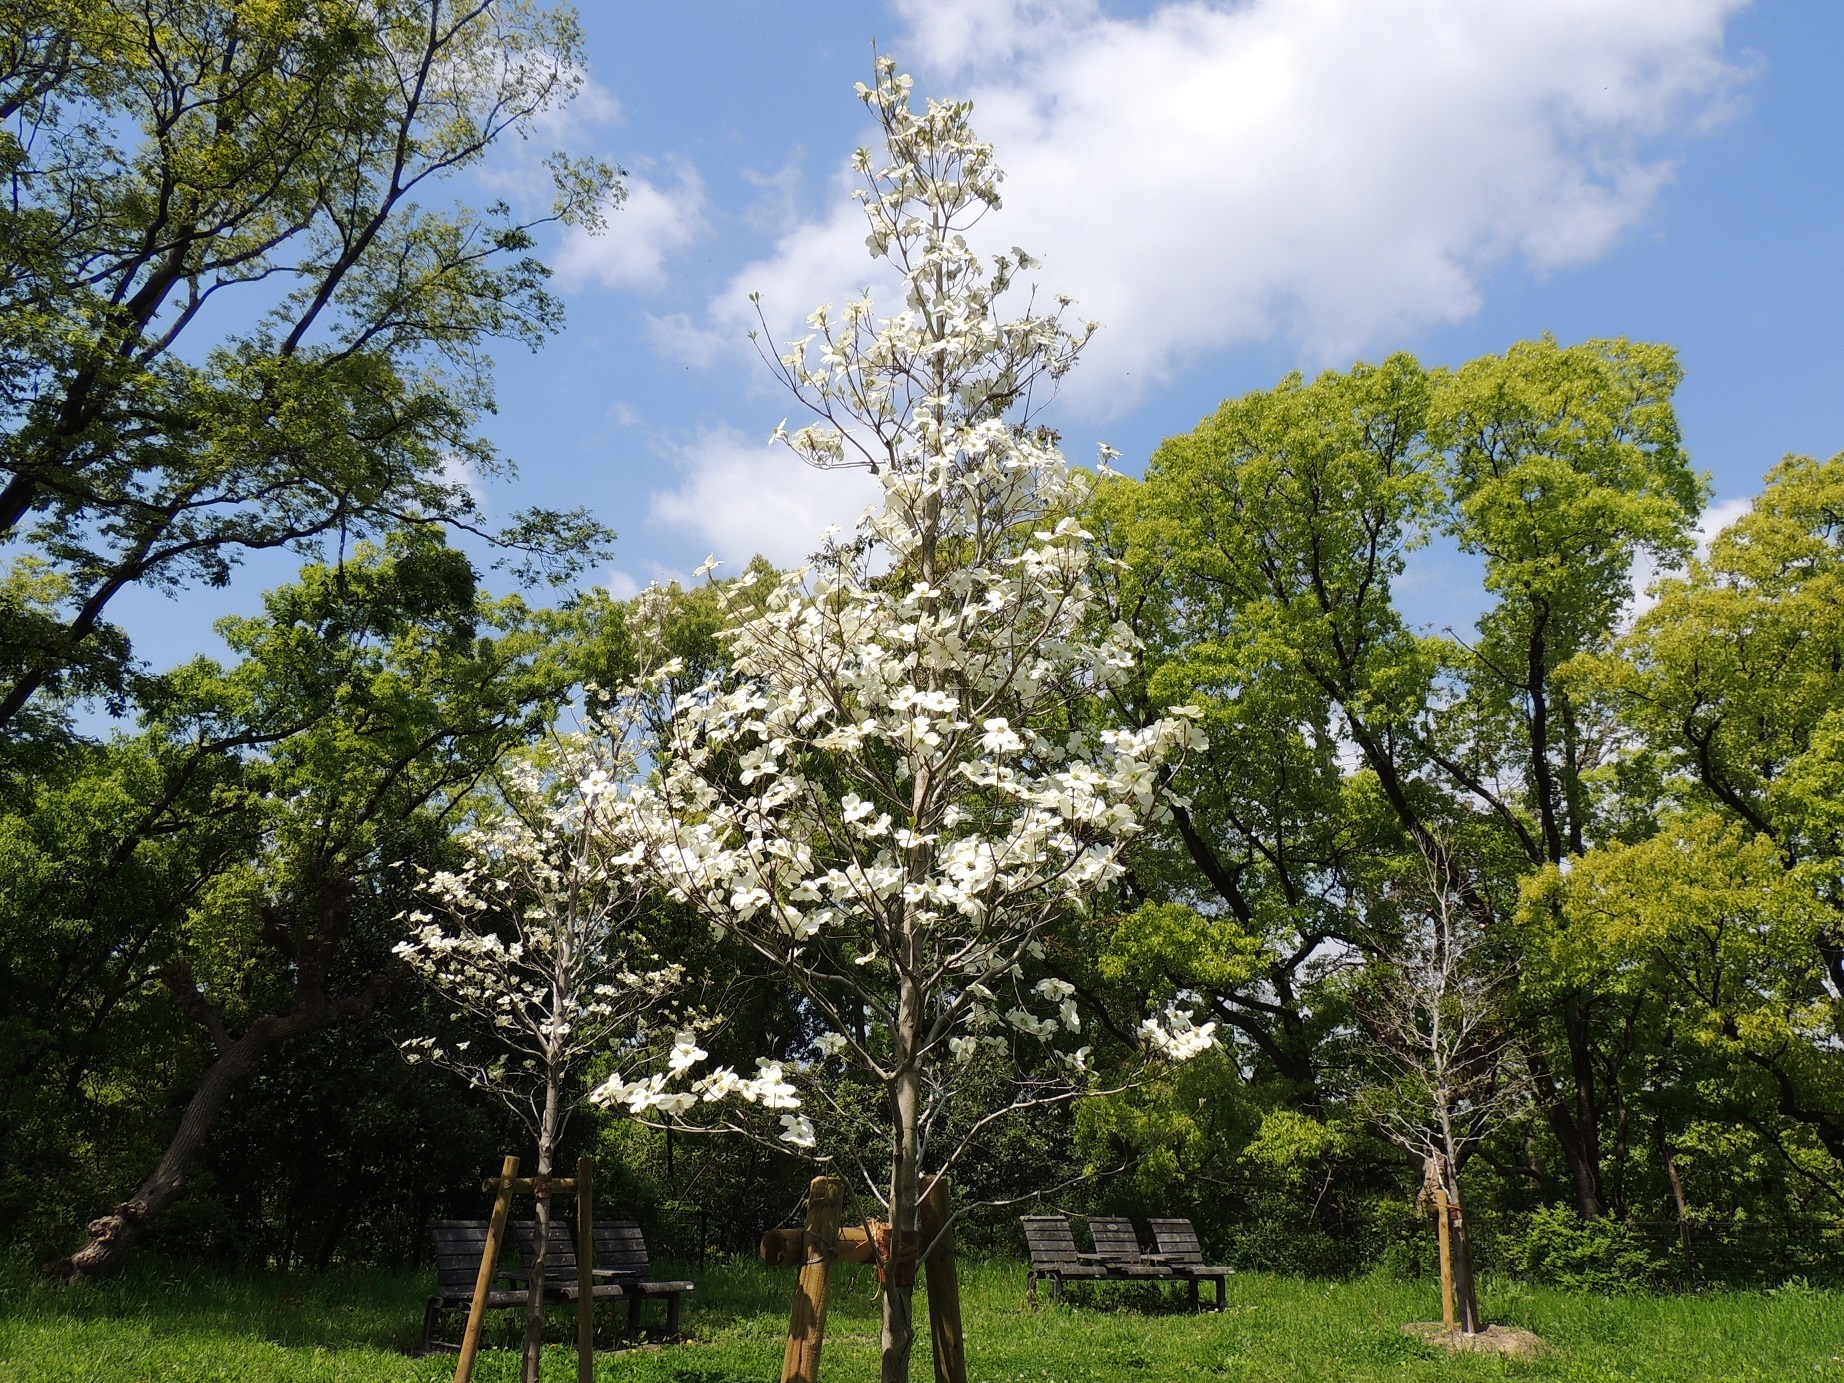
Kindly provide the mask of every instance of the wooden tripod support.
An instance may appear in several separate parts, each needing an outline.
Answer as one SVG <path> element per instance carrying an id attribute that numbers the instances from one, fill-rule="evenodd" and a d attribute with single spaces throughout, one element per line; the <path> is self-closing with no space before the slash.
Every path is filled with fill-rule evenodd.
<path id="1" fill-rule="evenodd" d="M 887 1226 L 875 1222 L 859 1227 L 839 1227 L 845 1185 L 835 1177 L 818 1177 L 810 1185 L 806 1230 L 770 1230 L 761 1241 L 761 1257 L 771 1266 L 791 1266 L 799 1269 L 781 1378 L 782 1383 L 817 1383 L 833 1263 L 884 1263 L 886 1275 L 913 1282 L 916 1254 L 922 1242 L 934 1245 L 923 1262 L 929 1307 L 936 1383 L 967 1383 L 957 1266 L 953 1236 L 948 1227 L 951 1214 L 948 1183 L 938 1176 L 925 1182 L 918 1208 L 918 1229 L 914 1239 L 897 1249 Z"/>
<path id="2" fill-rule="evenodd" d="M 483 1182 L 482 1190 L 496 1195 L 453 1383 L 470 1383 L 487 1302 L 498 1264 L 513 1195 L 522 1194 L 544 1197 L 574 1192 L 577 1199 L 578 1351 L 578 1383 L 593 1383 L 593 1165 L 589 1157 L 578 1158 L 576 1179 L 552 1177 L 518 1178 L 519 1158 L 505 1157 L 500 1176 Z M 545 1284 L 534 1278 L 529 1290 L 542 1294 Z"/>

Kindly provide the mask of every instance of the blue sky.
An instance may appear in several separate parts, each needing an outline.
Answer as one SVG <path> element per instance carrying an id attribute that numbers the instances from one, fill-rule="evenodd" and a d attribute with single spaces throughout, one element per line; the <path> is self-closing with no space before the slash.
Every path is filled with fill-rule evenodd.
<path id="1" fill-rule="evenodd" d="M 868 77 L 873 40 L 915 73 L 921 93 L 975 98 L 975 122 L 1009 172 L 1006 210 L 987 224 L 997 249 L 1017 242 L 1046 261 L 1038 279 L 1105 323 L 1054 416 L 1072 459 L 1085 464 L 1105 439 L 1135 471 L 1162 436 L 1188 429 L 1223 398 L 1306 371 L 1407 348 L 1428 362 L 1456 363 L 1548 330 L 1566 341 L 1617 333 L 1675 344 L 1687 373 L 1677 401 L 1689 448 L 1730 515 L 1782 453 L 1844 451 L 1844 15 L 1836 0 L 1518 0 L 1248 0 L 1173 4 L 1043 0 L 648 4 L 587 0 L 588 86 L 572 113 L 510 150 L 486 177 L 514 186 L 549 142 L 603 153 L 629 168 L 631 196 L 599 239 L 551 238 L 569 325 L 541 354 L 501 353 L 498 413 L 485 428 L 522 472 L 482 491 L 491 513 L 537 504 L 588 504 L 622 534 L 608 579 L 617 591 L 692 570 L 709 551 L 738 566 L 757 550 L 792 561 L 826 522 L 852 517 L 865 499 L 856 477 L 812 474 L 763 443 L 789 409 L 742 338 L 752 289 L 779 327 L 865 283 L 870 269 L 840 173 L 868 126 L 851 84 Z M 223 592 L 133 599 L 118 614 L 156 667 L 213 645 L 208 624 L 288 573 L 269 561 Z M 1462 572 L 1435 559 L 1417 580 L 1419 613 L 1436 623 L 1463 619 L 1471 601 Z"/>

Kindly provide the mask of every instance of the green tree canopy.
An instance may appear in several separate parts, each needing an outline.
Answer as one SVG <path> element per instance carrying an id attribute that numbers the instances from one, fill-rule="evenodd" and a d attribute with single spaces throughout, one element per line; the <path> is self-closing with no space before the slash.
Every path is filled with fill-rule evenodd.
<path id="1" fill-rule="evenodd" d="M 481 516 L 456 468 L 492 474 L 507 465 L 473 430 L 492 400 L 486 344 L 497 338 L 537 345 L 561 320 L 526 220 L 505 206 L 439 208 L 433 198 L 506 136 L 569 99 L 581 79 L 580 35 L 569 9 L 473 0 L 310 0 L 270 5 L 218 0 L 11 0 L 0 7 L 0 161 L 13 194 L 0 208 L 0 539 L 21 555 L 0 599 L 14 617 L 0 624 L 0 727 L 14 726 L 35 700 L 121 689 L 129 646 L 104 616 L 123 588 L 223 584 L 243 553 L 357 536 L 409 521 L 480 530 Z M 531 512 L 515 518 L 494 540 L 538 562 L 568 567 L 593 553 L 604 533 L 584 513 Z M 618 187 L 615 168 L 555 157 L 555 217 L 593 223 Z"/>

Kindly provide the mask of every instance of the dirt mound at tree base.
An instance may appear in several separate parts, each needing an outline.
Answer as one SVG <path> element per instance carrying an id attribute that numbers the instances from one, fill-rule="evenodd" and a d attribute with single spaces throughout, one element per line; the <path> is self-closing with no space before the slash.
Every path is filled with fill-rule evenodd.
<path id="1" fill-rule="evenodd" d="M 1437 1344 L 1454 1351 L 1470 1351 L 1500 1354 L 1520 1358 L 1535 1358 L 1545 1347 L 1541 1339 L 1531 1332 L 1522 1328 L 1493 1325 L 1478 1333 L 1470 1335 L 1457 1331 L 1450 1332 L 1439 1322 L 1410 1323 L 1403 1327 L 1404 1332 L 1432 1344 Z"/>

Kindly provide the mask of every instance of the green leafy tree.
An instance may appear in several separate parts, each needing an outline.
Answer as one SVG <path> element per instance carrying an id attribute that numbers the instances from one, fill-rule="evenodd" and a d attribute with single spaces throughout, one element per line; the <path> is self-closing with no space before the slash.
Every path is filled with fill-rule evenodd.
<path id="1" fill-rule="evenodd" d="M 1566 944 L 1646 968 L 1678 1040 L 1717 1062 L 1735 1096 L 1734 1110 L 1809 1179 L 1821 1176 L 1837 1195 L 1844 1156 L 1844 1070 L 1835 1054 L 1844 1030 L 1844 811 L 1839 805 L 1844 784 L 1844 458 L 1789 457 L 1772 471 L 1752 510 L 1714 538 L 1708 556 L 1656 587 L 1657 601 L 1616 649 L 1576 670 L 1585 693 L 1607 698 L 1629 734 L 1627 769 L 1672 809 L 1656 836 L 1608 843 L 1530 889 L 1532 913 L 1551 907 L 1577 932 Z"/>
<path id="2" fill-rule="evenodd" d="M 105 619 L 112 599 L 132 585 L 177 592 L 190 583 L 223 584 L 241 555 L 426 521 L 480 532 L 481 518 L 456 465 L 490 474 L 507 466 L 472 428 L 493 402 L 486 344 L 500 338 L 536 346 L 561 320 L 526 221 L 505 206 L 437 208 L 432 198 L 497 144 L 568 100 L 581 80 L 580 34 L 569 9 L 473 0 L 311 0 L 270 6 L 214 0 L 67 0 L 0 6 L 0 161 L 13 194 L 0 209 L 0 541 L 25 557 L 0 599 L 21 616 L 0 623 L 0 726 L 18 734 L 35 699 L 121 690 L 130 650 Z M 568 566 L 590 555 L 605 535 L 585 514 L 530 511 L 492 537 L 534 563 Z M 555 217 L 592 224 L 620 187 L 613 167 L 554 157 Z"/>
<path id="3" fill-rule="evenodd" d="M 388 947 L 403 934 L 395 916 L 413 901 L 388 866 L 428 852 L 431 824 L 448 820 L 503 756 L 547 726 L 571 684 L 556 619 L 478 596 L 469 560 L 419 529 L 380 549 L 361 544 L 352 562 L 306 568 L 298 582 L 268 595 L 263 616 L 225 620 L 219 628 L 241 660 L 228 670 L 202 658 L 161 679 L 145 693 L 146 730 L 115 752 L 140 775 L 124 798 L 133 808 L 96 832 L 114 843 L 102 860 L 45 857 L 40 891 L 8 893 L 9 910 L 26 923 L 52 914 L 68 919 L 48 936 L 23 924 L 9 963 L 32 969 L 40 984 L 87 964 L 97 1033 L 107 1035 L 105 1007 L 156 985 L 208 1051 L 158 1161 L 131 1196 L 91 1224 L 88 1242 L 56 1266 L 70 1280 L 104 1268 L 178 1195 L 224 1103 L 277 1047 L 303 1034 L 370 1015 L 404 978 Z M 150 868 L 165 886 L 155 908 L 97 907 L 97 889 L 118 890 Z"/>
<path id="4" fill-rule="evenodd" d="M 1127 685 L 1127 715 L 1140 719 L 1177 700 L 1203 705 L 1211 747 L 1193 758 L 1179 787 L 1192 800 L 1160 852 L 1142 853 L 1134 873 L 1159 902 L 1187 905 L 1209 919 L 1171 959 L 1264 1066 L 1292 1085 L 1296 1109 L 1313 1111 L 1340 999 L 1324 981 L 1334 960 L 1388 950 L 1396 923 L 1386 899 L 1394 881 L 1431 860 L 1441 884 L 1491 936 L 1508 938 L 1522 876 L 1585 849 L 1602 803 L 1588 785 L 1611 749 L 1612 722 L 1578 703 L 1562 671 L 1576 656 L 1605 649 L 1615 632 L 1636 557 L 1679 560 L 1703 490 L 1682 454 L 1670 401 L 1679 374 L 1670 349 L 1613 339 L 1565 347 L 1545 337 L 1449 371 L 1426 371 L 1405 355 L 1231 399 L 1193 432 L 1162 444 L 1141 483 L 1117 479 L 1098 499 L 1099 519 L 1130 571 L 1116 579 L 1113 605 L 1149 642 L 1143 677 Z M 1521 1011 L 1523 1057 L 1580 1213 L 1603 1212 L 1604 1120 L 1619 1103 L 1628 1048 L 1606 993 L 1578 989 Z M 1482 559 L 1489 605 L 1471 636 L 1413 631 L 1395 591 L 1414 549 L 1440 539 Z M 1233 956 L 1233 984 L 1210 974 Z M 1496 963 L 1520 964 L 1508 939 Z"/>

